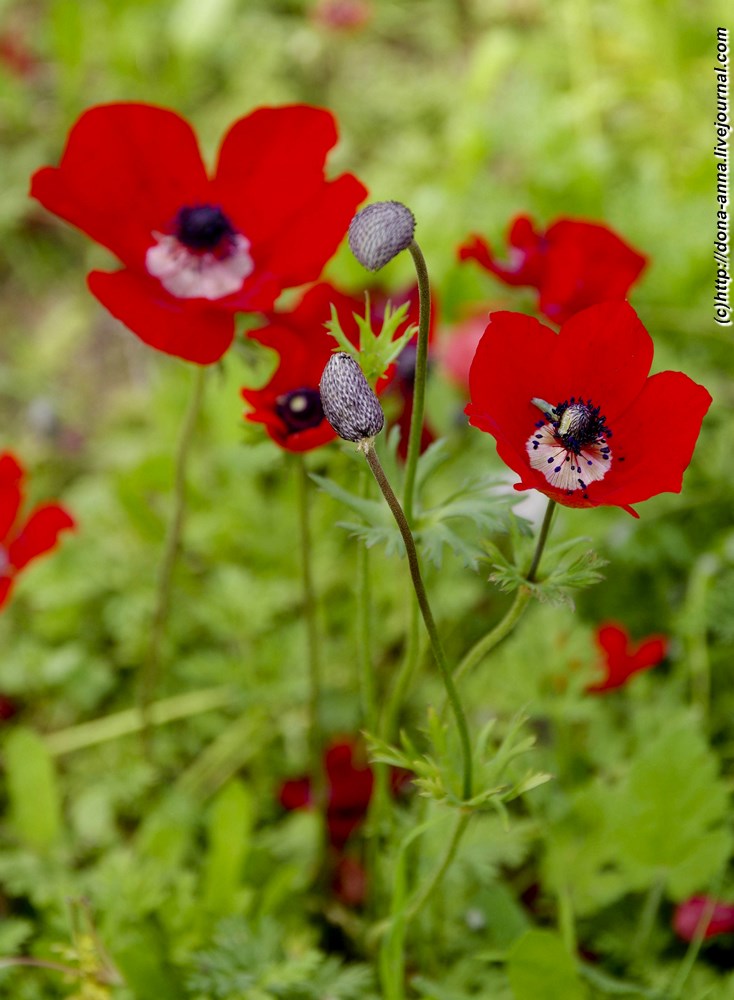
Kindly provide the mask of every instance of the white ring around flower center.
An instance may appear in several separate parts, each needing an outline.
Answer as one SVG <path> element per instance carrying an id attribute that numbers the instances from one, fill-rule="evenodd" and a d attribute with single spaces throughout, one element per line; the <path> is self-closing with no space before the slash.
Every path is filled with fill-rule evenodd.
<path id="1" fill-rule="evenodd" d="M 586 490 L 590 483 L 604 478 L 612 464 L 612 451 L 603 433 L 594 441 L 584 445 L 577 454 L 566 446 L 551 423 L 547 423 L 536 429 L 525 444 L 531 467 L 541 472 L 551 486 L 570 493 L 577 490 Z"/>
<path id="2" fill-rule="evenodd" d="M 146 252 L 146 269 L 151 276 L 159 279 L 166 291 L 179 298 L 200 298 L 216 300 L 239 291 L 243 282 L 254 270 L 254 262 L 249 252 L 251 243 L 241 233 L 228 237 L 227 253 L 218 255 L 211 252 L 198 253 L 189 249 L 174 236 L 153 233 L 157 242 Z"/>

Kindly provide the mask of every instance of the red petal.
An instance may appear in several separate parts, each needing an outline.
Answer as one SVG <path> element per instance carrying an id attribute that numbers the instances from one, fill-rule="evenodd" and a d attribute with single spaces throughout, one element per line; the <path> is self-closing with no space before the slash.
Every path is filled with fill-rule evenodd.
<path id="1" fill-rule="evenodd" d="M 625 302 L 607 302 L 589 308 L 575 315 L 565 323 L 559 332 L 554 351 L 545 361 L 550 372 L 544 392 L 549 392 L 553 398 L 545 397 L 551 405 L 573 396 L 591 400 L 596 405 L 600 405 L 615 436 L 618 432 L 616 418 L 639 394 L 643 388 L 653 360 L 653 341 L 630 305 Z"/>
<path id="2" fill-rule="evenodd" d="M 2 576 L 0 579 L 0 610 L 7 603 L 10 597 L 13 585 L 13 579 L 7 576 Z"/>
<path id="3" fill-rule="evenodd" d="M 75 522 L 69 513 L 62 507 L 56 504 L 47 504 L 35 509 L 24 526 L 7 548 L 10 565 L 16 570 L 20 570 L 36 557 L 55 548 L 60 531 L 75 528 Z"/>
<path id="4" fill-rule="evenodd" d="M 157 282 L 139 277 L 130 271 L 125 270 L 112 273 L 94 271 L 88 277 L 89 288 L 103 306 L 142 340 L 154 348 L 168 354 L 203 365 L 217 362 L 230 346 L 234 336 L 234 318 L 229 312 L 205 307 L 185 303 L 163 292 Z"/>
<path id="5" fill-rule="evenodd" d="M 667 649 L 667 639 L 663 636 L 651 636 L 642 641 L 633 653 L 632 658 L 635 670 L 643 670 L 656 665 L 660 663 L 665 657 Z"/>
<path id="6" fill-rule="evenodd" d="M 22 468 L 14 456 L 9 452 L 5 452 L 0 455 L 0 542 L 5 540 L 16 519 L 22 499 L 22 492 L 21 487 L 24 474 Z"/>
<path id="7" fill-rule="evenodd" d="M 234 124 L 222 143 L 214 186 L 219 198 L 238 227 L 252 242 L 257 259 L 262 260 L 269 271 L 281 277 L 284 288 L 317 278 L 327 260 L 335 251 L 357 206 L 366 196 L 366 189 L 352 175 L 344 175 L 334 182 L 325 182 L 324 166 L 328 151 L 336 144 L 337 134 L 334 118 L 327 110 L 298 105 L 276 108 L 261 108 Z"/>
<path id="8" fill-rule="evenodd" d="M 684 473 L 691 460 L 703 418 L 713 400 L 708 391 L 681 372 L 668 371 L 657 374 L 648 379 L 643 390 L 635 401 L 613 425 L 613 468 L 605 479 L 592 485 L 597 502 L 622 505 L 637 503 L 663 492 L 680 492 Z"/>
<path id="9" fill-rule="evenodd" d="M 181 206 L 207 201 L 208 183 L 195 136 L 189 124 L 173 111 L 151 105 L 122 103 L 97 106 L 86 111 L 72 128 L 58 169 L 48 167 L 38 171 L 32 178 L 31 194 L 48 209 L 85 232 L 131 266 L 143 268 L 145 251 L 152 243 L 151 232 L 163 230 L 172 220 Z"/>

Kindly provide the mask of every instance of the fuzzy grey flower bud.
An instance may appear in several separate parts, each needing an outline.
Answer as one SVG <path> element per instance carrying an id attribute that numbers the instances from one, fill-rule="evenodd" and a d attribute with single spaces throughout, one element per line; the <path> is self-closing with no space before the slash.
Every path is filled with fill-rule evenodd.
<path id="1" fill-rule="evenodd" d="M 364 267 L 371 271 L 377 271 L 410 245 L 413 239 L 415 227 L 415 220 L 411 211 L 401 203 L 393 201 L 372 203 L 355 215 L 350 224 L 348 234 L 348 241 L 353 254 Z"/>
<path id="2" fill-rule="evenodd" d="M 381 431 L 384 423 L 384 416 L 379 402 L 357 362 L 345 352 L 339 352 L 332 355 L 323 372 L 319 386 L 323 411 L 327 420 L 339 436 L 346 440 L 357 442 L 373 437 Z"/>

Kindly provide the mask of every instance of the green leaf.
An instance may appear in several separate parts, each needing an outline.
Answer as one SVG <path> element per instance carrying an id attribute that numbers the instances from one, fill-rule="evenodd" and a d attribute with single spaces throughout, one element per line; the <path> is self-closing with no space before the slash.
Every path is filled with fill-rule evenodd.
<path id="1" fill-rule="evenodd" d="M 672 899 L 680 900 L 705 887 L 724 865 L 732 851 L 732 836 L 726 825 L 729 790 L 718 775 L 718 763 L 694 720 L 687 715 L 670 722 L 667 728 L 656 736 L 634 761 L 627 775 L 607 804 L 610 842 L 614 845 L 621 866 L 625 869 L 636 888 L 643 889 L 663 878 Z"/>
<path id="2" fill-rule="evenodd" d="M 204 862 L 203 881 L 203 905 L 208 913 L 223 916 L 232 911 L 240 884 L 243 863 L 250 847 L 250 840 L 254 819 L 254 803 L 252 795 L 246 786 L 237 778 L 230 780 L 218 794 L 212 804 L 207 819 L 207 831 L 208 851 Z"/>
<path id="3" fill-rule="evenodd" d="M 22 842 L 35 849 L 42 851 L 49 849 L 59 839 L 61 831 L 61 799 L 54 762 L 43 740 L 34 730 L 20 727 L 11 731 L 5 741 L 5 767 L 11 819 L 16 834 Z"/>
<path id="4" fill-rule="evenodd" d="M 579 977 L 573 960 L 566 950 L 560 936 L 547 930 L 532 929 L 517 940 L 510 950 L 508 956 L 507 973 L 515 1000 L 586 1000 L 587 993 Z"/>

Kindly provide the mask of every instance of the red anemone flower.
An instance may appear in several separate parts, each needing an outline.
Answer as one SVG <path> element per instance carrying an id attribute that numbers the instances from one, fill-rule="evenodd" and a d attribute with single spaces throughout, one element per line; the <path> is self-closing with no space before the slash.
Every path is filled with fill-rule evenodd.
<path id="1" fill-rule="evenodd" d="M 709 392 L 680 372 L 666 371 L 647 377 L 653 358 L 653 342 L 629 303 L 609 302 L 586 309 L 566 322 L 558 334 L 531 317 L 511 312 L 493 312 L 470 369 L 470 402 L 466 409 L 471 424 L 495 436 L 499 457 L 522 478 L 515 490 L 537 489 L 559 503 L 572 507 L 619 506 L 638 517 L 630 505 L 664 492 L 678 492 L 711 400 Z"/>
<path id="2" fill-rule="evenodd" d="M 347 739 L 334 742 L 327 749 L 324 755 L 324 768 L 326 775 L 328 792 L 326 818 L 329 843 L 338 851 L 342 850 L 350 836 L 366 819 L 374 783 L 374 775 L 368 763 L 360 763 L 357 759 L 357 745 L 353 740 Z M 288 810 L 306 808 L 312 804 L 312 788 L 310 778 L 306 777 L 284 781 L 280 791 L 280 803 Z"/>
<path id="3" fill-rule="evenodd" d="M 673 927 L 677 935 L 687 942 L 692 941 L 706 913 L 710 914 L 703 935 L 704 939 L 708 939 L 718 935 L 734 933 L 734 905 L 729 905 L 722 903 L 716 903 L 709 897 L 701 895 L 692 897 L 676 907 L 673 919 Z"/>
<path id="4" fill-rule="evenodd" d="M 665 636 L 655 635 L 646 638 L 634 646 L 624 628 L 614 623 L 607 623 L 598 628 L 596 636 L 597 644 L 603 654 L 603 659 L 600 665 L 604 675 L 602 680 L 588 686 L 586 690 L 592 693 L 600 693 L 623 686 L 633 675 L 657 665 L 665 658 L 667 650 L 667 640 Z"/>
<path id="5" fill-rule="evenodd" d="M 242 388 L 242 396 L 253 409 L 245 414 L 247 420 L 263 424 L 272 440 L 282 448 L 295 452 L 309 451 L 331 441 L 337 436 L 323 414 L 319 390 L 321 375 L 337 344 L 324 326 L 331 316 L 331 305 L 335 308 L 342 331 L 355 346 L 359 341 L 359 330 L 354 314 L 364 314 L 364 298 L 345 294 L 327 283 L 321 283 L 307 290 L 291 311 L 267 313 L 268 325 L 248 332 L 248 336 L 280 354 L 278 367 L 267 384 L 259 389 Z M 378 395 L 383 391 L 395 375 L 394 365 L 377 384 Z M 379 324 L 384 311 L 384 302 L 381 309 L 372 310 L 372 322 Z M 396 332 L 396 338 L 410 321 L 409 317 Z"/>
<path id="6" fill-rule="evenodd" d="M 94 270 L 87 279 L 92 292 L 113 315 L 153 348 L 201 364 L 215 363 L 229 347 L 234 335 L 234 312 L 268 310 L 283 289 L 315 280 L 337 247 L 367 189 L 350 173 L 328 182 L 324 176 L 324 160 L 337 138 L 335 121 L 328 111 L 307 106 L 261 108 L 235 122 L 222 141 L 215 172 L 208 177 L 192 128 L 173 110 L 148 105 L 123 103 L 97 106 L 85 111 L 71 130 L 59 168 L 43 167 L 32 177 L 31 194 L 45 206 L 115 253 L 125 268 L 112 274 Z"/>
<path id="7" fill-rule="evenodd" d="M 510 260 L 504 263 L 497 260 L 487 242 L 478 235 L 473 235 L 458 250 L 460 260 L 473 259 L 508 285 L 534 287 L 539 293 L 538 310 L 552 321 L 561 324 L 580 310 L 604 301 L 624 299 L 646 265 L 647 258 L 632 248 L 610 229 L 602 224 L 564 218 L 559 219 L 544 232 L 535 229 L 532 220 L 526 216 L 518 216 L 511 222 L 507 238 L 510 249 Z"/>
<path id="8" fill-rule="evenodd" d="M 0 455 L 0 608 L 8 601 L 16 575 L 32 560 L 54 548 L 60 531 L 74 527 L 74 521 L 67 511 L 55 503 L 47 503 L 36 507 L 24 523 L 18 518 L 23 498 L 23 486 L 24 470 L 14 456 L 7 451 Z"/>

